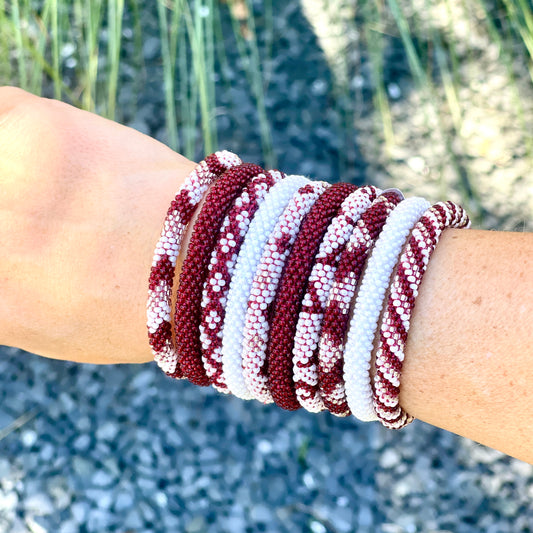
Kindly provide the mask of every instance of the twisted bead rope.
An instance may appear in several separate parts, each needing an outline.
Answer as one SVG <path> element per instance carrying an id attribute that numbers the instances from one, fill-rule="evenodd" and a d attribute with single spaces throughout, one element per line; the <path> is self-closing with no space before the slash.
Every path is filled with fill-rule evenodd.
<path id="1" fill-rule="evenodd" d="M 255 176 L 264 172 L 261 167 L 251 164 L 242 164 L 225 172 L 212 186 L 203 205 L 194 227 L 180 279 L 176 302 L 175 327 L 176 348 L 179 355 L 179 363 L 183 372 L 192 383 L 202 386 L 209 386 L 209 379 L 206 374 L 202 361 L 201 345 L 199 335 L 199 329 L 201 318 L 201 299 L 203 284 L 207 276 L 210 257 L 226 213 L 247 183 Z M 218 285 L 222 286 L 222 280 L 218 280 Z"/>
<path id="2" fill-rule="evenodd" d="M 374 338 L 386 291 L 390 283 L 391 275 L 408 236 L 417 221 L 430 204 L 424 198 L 414 197 L 402 201 L 391 213 L 375 245 L 367 265 L 357 296 L 353 315 L 350 322 L 344 356 L 344 376 L 346 396 L 351 413 L 360 420 L 376 420 L 373 403 L 369 372 Z"/>
<path id="3" fill-rule="evenodd" d="M 311 412 L 318 412 L 325 409 L 319 390 L 318 367 L 317 353 L 325 310 L 339 260 L 359 218 L 370 206 L 375 199 L 380 190 L 372 186 L 366 186 L 360 188 L 348 196 L 341 205 L 340 212 L 332 221 L 322 241 L 310 275 L 307 290 L 303 298 L 301 310 L 298 319 L 294 341 L 292 365 L 294 385 L 297 398 L 301 406 Z"/>
<path id="4" fill-rule="evenodd" d="M 325 406 L 333 414 L 346 417 L 350 412 L 346 398 L 343 371 L 346 334 L 349 324 L 349 316 L 354 296 L 369 254 L 375 242 L 383 228 L 391 212 L 403 197 L 394 191 L 387 191 L 377 198 L 368 210 L 362 214 L 357 222 L 343 253 L 336 271 L 332 288 L 330 292 L 323 323 L 322 333 L 319 344 L 318 360 L 320 393 Z"/>
<path id="5" fill-rule="evenodd" d="M 172 341 L 171 308 L 171 299 L 176 261 L 180 251 L 184 232 L 204 194 L 210 184 L 218 178 L 224 171 L 242 163 L 239 157 L 227 151 L 221 151 L 206 157 L 189 175 L 168 209 L 161 234 L 156 246 L 150 273 L 147 306 L 147 324 L 149 343 L 156 362 L 164 372 L 176 378 L 184 377 L 177 362 L 178 357 Z"/>
<path id="6" fill-rule="evenodd" d="M 296 191 L 310 182 L 306 177 L 290 175 L 272 187 L 251 222 L 238 256 L 227 299 L 222 338 L 222 364 L 227 386 L 231 393 L 242 399 L 253 399 L 244 380 L 242 366 L 242 348 L 244 323 L 253 279 L 261 258 L 263 250 L 279 218 Z"/>
<path id="7" fill-rule="evenodd" d="M 336 183 L 320 195 L 303 221 L 285 266 L 277 295 L 273 303 L 270 335 L 267 353 L 268 383 L 273 399 L 278 406 L 288 410 L 295 410 L 301 407 L 296 395 L 292 369 L 292 354 L 297 325 L 302 301 L 320 244 L 333 218 L 338 211 L 343 200 L 357 188 L 353 185 L 346 183 Z"/>
<path id="8" fill-rule="evenodd" d="M 390 294 L 380 329 L 380 336 L 375 366 L 373 405 L 378 418 L 388 428 L 399 429 L 413 420 L 399 405 L 400 377 L 404 356 L 404 351 L 418 290 L 432 254 L 444 229 L 469 227 L 468 214 L 459 206 L 450 201 L 437 203 L 424 213 L 413 230 L 407 245 L 399 260 L 398 268 L 391 286 Z"/>
<path id="9" fill-rule="evenodd" d="M 268 375 L 265 367 L 273 303 L 278 291 L 278 287 L 286 261 L 295 240 L 299 232 L 302 221 L 318 198 L 330 184 L 326 182 L 311 182 L 298 190 L 288 204 L 271 234 L 265 247 L 253 280 L 246 313 L 243 335 L 242 365 L 244 378 L 247 386 L 254 398 L 264 403 L 271 403 L 273 399 L 268 382 Z"/>
<path id="10" fill-rule="evenodd" d="M 201 305 L 203 309 L 200 327 L 200 338 L 202 345 L 202 358 L 206 374 L 214 388 L 223 393 L 229 392 L 223 371 L 222 358 L 222 330 L 226 312 L 225 306 L 238 255 L 252 219 L 271 187 L 285 176 L 281 173 L 273 170 L 255 176 L 236 201 L 224 220 L 216 247 L 212 253 L 208 270 L 208 275 L 203 288 Z"/>

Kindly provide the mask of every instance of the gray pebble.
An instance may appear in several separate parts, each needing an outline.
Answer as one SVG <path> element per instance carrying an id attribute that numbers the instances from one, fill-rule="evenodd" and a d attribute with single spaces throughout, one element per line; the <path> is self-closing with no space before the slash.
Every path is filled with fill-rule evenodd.
<path id="1" fill-rule="evenodd" d="M 114 498 L 113 494 L 111 491 L 100 489 L 87 489 L 85 495 L 91 500 L 95 503 L 98 508 L 103 509 L 107 509 L 111 508 Z"/>
<path id="2" fill-rule="evenodd" d="M 113 476 L 112 476 L 107 472 L 103 470 L 97 470 L 94 474 L 91 479 L 94 486 L 101 487 L 106 487 L 112 484 L 114 480 Z"/>
<path id="3" fill-rule="evenodd" d="M 5 478 L 10 477 L 12 472 L 12 466 L 10 462 L 6 459 L 2 457 L 0 457 L 0 481 L 2 481 L 4 477 Z"/>
<path id="4" fill-rule="evenodd" d="M 202 533 L 204 530 L 205 532 L 206 524 L 205 520 L 203 516 L 197 516 L 190 520 L 187 524 L 185 528 L 186 533 Z"/>
<path id="5" fill-rule="evenodd" d="M 89 478 L 94 471 L 94 467 L 93 463 L 84 458 L 76 455 L 73 459 L 72 463 L 74 471 L 80 478 Z"/>
<path id="6" fill-rule="evenodd" d="M 327 533 L 327 528 L 321 523 L 315 520 L 312 520 L 310 524 L 310 529 L 312 533 Z"/>
<path id="7" fill-rule="evenodd" d="M 22 431 L 21 436 L 21 441 L 23 445 L 27 448 L 31 448 L 37 442 L 38 436 L 36 432 L 32 429 L 26 429 Z"/>
<path id="8" fill-rule="evenodd" d="M 84 452 L 85 451 L 90 447 L 91 443 L 91 437 L 87 434 L 82 434 L 77 437 L 73 443 L 73 447 L 78 451 Z"/>
<path id="9" fill-rule="evenodd" d="M 90 505 L 85 501 L 77 501 L 72 504 L 70 508 L 71 513 L 75 521 L 79 524 L 83 524 L 86 520 L 89 513 Z"/>
<path id="10" fill-rule="evenodd" d="M 79 524 L 74 520 L 70 519 L 65 521 L 61 523 L 59 530 L 59 533 L 78 533 L 79 531 Z"/>
<path id="11" fill-rule="evenodd" d="M 6 491 L 0 490 L 0 511 L 2 514 L 6 513 L 15 512 L 17 508 L 19 501 L 18 494 L 14 491 Z"/>
<path id="12" fill-rule="evenodd" d="M 26 497 L 23 502 L 25 508 L 27 512 L 33 515 L 39 516 L 43 516 L 51 514 L 54 510 L 53 504 L 50 498 L 47 494 L 42 493 L 36 494 Z"/>
<path id="13" fill-rule="evenodd" d="M 114 509 L 117 513 L 121 513 L 126 510 L 132 508 L 134 504 L 134 498 L 132 493 L 124 490 L 121 490 L 115 497 L 114 505 Z"/>
<path id="14" fill-rule="evenodd" d="M 126 516 L 124 522 L 124 528 L 135 531 L 142 531 L 144 527 L 144 521 L 141 516 L 138 510 L 134 508 L 134 509 L 130 510 Z"/>
<path id="15" fill-rule="evenodd" d="M 233 515 L 224 518 L 224 531 L 228 533 L 244 533 L 247 528 L 247 522 L 243 516 Z"/>
<path id="16" fill-rule="evenodd" d="M 398 451 L 392 448 L 387 448 L 383 453 L 380 458 L 379 463 L 382 468 L 388 469 L 396 467 L 401 461 L 401 457 L 398 452 Z"/>
<path id="17" fill-rule="evenodd" d="M 155 37 L 149 37 L 144 41 L 143 48 L 143 55 L 146 60 L 154 60 L 159 56 L 160 52 L 160 40 Z"/>
<path id="18" fill-rule="evenodd" d="M 361 505 L 359 509 L 357 518 L 358 522 L 360 528 L 368 528 L 373 525 L 374 521 L 373 520 L 373 516 L 372 511 L 370 507 L 366 505 Z"/>
<path id="19" fill-rule="evenodd" d="M 256 504 L 251 507 L 250 512 L 250 517 L 254 522 L 263 523 L 267 523 L 271 521 L 273 515 L 271 510 L 266 505 L 262 504 Z"/>
<path id="20" fill-rule="evenodd" d="M 100 533 L 109 530 L 110 526 L 114 522 L 114 518 L 112 514 L 106 510 L 98 508 L 99 509 L 91 509 L 87 521 L 87 529 L 89 532 Z"/>
<path id="21" fill-rule="evenodd" d="M 99 426 L 96 432 L 96 438 L 99 440 L 114 441 L 119 431 L 118 426 L 114 423 L 109 421 Z"/>

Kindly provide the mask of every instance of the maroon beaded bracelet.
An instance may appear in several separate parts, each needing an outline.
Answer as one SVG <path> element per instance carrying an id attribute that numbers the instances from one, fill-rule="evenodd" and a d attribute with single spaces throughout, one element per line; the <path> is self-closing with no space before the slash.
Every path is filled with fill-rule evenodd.
<path id="1" fill-rule="evenodd" d="M 273 312 L 267 359 L 267 363 L 269 384 L 273 399 L 278 406 L 288 410 L 296 410 L 301 407 L 297 398 L 293 381 L 292 362 L 292 352 L 297 323 L 302 301 L 320 243 L 329 225 L 345 198 L 356 189 L 355 185 L 344 183 L 336 183 L 321 195 L 311 209 L 303 222 L 284 270 Z"/>
<path id="2" fill-rule="evenodd" d="M 246 184 L 254 177 L 265 172 L 261 167 L 253 164 L 242 164 L 227 171 L 214 183 L 209 192 L 195 224 L 180 278 L 176 304 L 175 321 L 175 334 L 179 363 L 184 375 L 195 385 L 206 386 L 210 384 L 203 365 L 199 329 L 202 314 L 201 301 L 202 291 L 212 251 L 216 244 L 216 240 L 227 212 Z"/>
<path id="3" fill-rule="evenodd" d="M 412 313 L 414 309 L 418 290 L 432 254 L 444 229 L 449 228 L 463 228 L 469 226 L 469 219 L 464 210 L 452 202 L 439 202 L 427 210 L 416 225 L 400 258 L 381 325 L 379 343 L 375 363 L 374 390 L 374 406 L 376 413 L 382 424 L 389 428 L 400 429 L 413 420 L 399 405 L 400 378 L 404 357 L 404 350 L 407 339 Z"/>
<path id="4" fill-rule="evenodd" d="M 397 192 L 385 192 L 376 199 L 368 210 L 362 215 L 357 223 L 351 238 L 341 257 L 324 317 L 318 355 L 319 385 L 321 396 L 325 407 L 332 413 L 339 416 L 348 416 L 350 412 L 345 395 L 343 377 L 343 353 L 346 334 L 349 323 L 350 306 L 369 254 L 375 241 L 379 235 L 391 211 L 403 199 Z"/>
<path id="5" fill-rule="evenodd" d="M 284 178 L 284 174 L 277 171 L 270 171 L 255 176 L 245 188 L 228 213 L 224 222 L 216 246 L 211 255 L 208 275 L 203 289 L 202 304 L 201 336 L 204 368 L 211 384 L 220 392 L 229 392 L 225 380 L 222 363 L 222 333 L 225 314 L 225 305 L 238 254 L 248 230 L 250 222 L 268 192 L 273 185 Z"/>
<path id="6" fill-rule="evenodd" d="M 240 159 L 234 154 L 225 151 L 211 154 L 198 164 L 189 175 L 171 203 L 166 215 L 161 235 L 156 246 L 149 278 L 149 285 L 147 307 L 147 325 L 149 342 L 155 359 L 158 364 L 167 375 L 179 379 L 184 377 L 178 362 L 178 356 L 172 341 L 171 310 L 171 299 L 176 261 L 181 248 L 182 239 L 186 229 L 207 187 L 228 169 L 242 163 Z"/>

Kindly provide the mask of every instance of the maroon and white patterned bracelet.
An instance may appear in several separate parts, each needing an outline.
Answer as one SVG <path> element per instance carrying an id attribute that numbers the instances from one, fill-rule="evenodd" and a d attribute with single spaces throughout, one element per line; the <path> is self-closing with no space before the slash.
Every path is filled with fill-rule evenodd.
<path id="1" fill-rule="evenodd" d="M 222 333 L 225 314 L 225 306 L 231 280 L 239 251 L 247 233 L 249 225 L 254 215 L 270 188 L 285 176 L 279 171 L 272 170 L 253 177 L 242 193 L 237 199 L 224 220 L 216 246 L 211 255 L 208 275 L 204 284 L 201 304 L 203 309 L 200 327 L 200 337 L 202 345 L 202 359 L 206 373 L 212 385 L 220 392 L 225 393 L 229 392 L 223 372 L 222 357 Z"/>
<path id="2" fill-rule="evenodd" d="M 379 344 L 375 362 L 374 391 L 374 406 L 376 413 L 382 424 L 391 429 L 399 429 L 414 420 L 399 406 L 400 377 L 404 356 L 404 350 L 410 325 L 410 321 L 421 281 L 442 231 L 448 227 L 461 228 L 469 227 L 468 214 L 459 206 L 449 201 L 435 204 L 425 212 L 416 225 L 400 258 L 397 270 L 390 289 L 390 293 L 380 329 Z"/>
<path id="3" fill-rule="evenodd" d="M 293 381 L 292 362 L 292 353 L 299 312 L 310 274 L 322 240 L 331 221 L 339 209 L 344 199 L 358 187 L 348 183 L 336 183 L 324 192 L 317 200 L 302 223 L 284 269 L 278 291 L 278 295 L 274 302 L 267 356 L 268 381 L 271 394 L 276 404 L 285 410 L 298 410 L 301 406 L 297 398 Z"/>
<path id="4" fill-rule="evenodd" d="M 324 316 L 322 331 L 319 344 L 318 361 L 320 393 L 325 406 L 332 413 L 338 416 L 348 416 L 350 412 L 346 398 L 343 377 L 343 356 L 346 334 L 349 323 L 349 315 L 354 295 L 369 254 L 375 241 L 383 228 L 390 213 L 402 199 L 401 193 L 393 191 L 386 191 L 375 200 L 372 205 L 359 219 L 341 258 L 337 269 Z"/>
<path id="5" fill-rule="evenodd" d="M 341 205 L 340 211 L 332 221 L 322 241 L 310 275 L 307 290 L 302 301 L 302 305 L 297 324 L 293 350 L 293 377 L 296 395 L 301 406 L 311 412 L 318 412 L 325 409 L 319 390 L 317 353 L 323 319 L 329 295 L 340 258 L 359 218 L 370 206 L 381 191 L 373 186 L 365 186 L 350 194 Z"/>
<path id="6" fill-rule="evenodd" d="M 175 318 L 175 337 L 180 366 L 184 375 L 195 385 L 206 386 L 211 384 L 203 366 L 199 328 L 202 314 L 201 301 L 203 284 L 207 276 L 209 261 L 222 225 L 228 210 L 246 185 L 255 176 L 265 172 L 262 168 L 253 164 L 241 164 L 225 172 L 212 186 L 195 223 L 181 274 L 177 295 Z M 221 286 L 222 280 L 218 280 Z"/>
<path id="7" fill-rule="evenodd" d="M 210 155 L 197 165 L 187 178 L 168 209 L 161 234 L 156 246 L 150 273 L 147 306 L 147 325 L 149 342 L 155 360 L 164 372 L 176 378 L 184 377 L 177 362 L 177 353 L 172 342 L 171 301 L 175 268 L 185 230 L 209 185 L 228 169 L 241 164 L 240 158 L 231 152 L 223 151 Z"/>
<path id="8" fill-rule="evenodd" d="M 289 202 L 278 221 L 265 247 L 257 270 L 254 277 L 248 303 L 243 335 L 243 345 L 242 360 L 243 376 L 247 386 L 254 398 L 264 403 L 271 403 L 273 399 L 268 386 L 267 371 L 265 367 L 272 308 L 285 263 L 298 233 L 302 222 L 314 203 L 329 185 L 325 182 L 314 182 L 300 188 Z"/>

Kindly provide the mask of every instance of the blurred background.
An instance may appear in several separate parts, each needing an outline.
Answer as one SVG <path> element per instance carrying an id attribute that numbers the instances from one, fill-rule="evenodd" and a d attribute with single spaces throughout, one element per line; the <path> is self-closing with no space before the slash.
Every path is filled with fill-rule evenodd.
<path id="1" fill-rule="evenodd" d="M 230 149 L 249 161 L 332 181 L 342 180 L 396 188 L 434 200 L 450 198 L 466 206 L 477 228 L 533 231 L 533 4 L 528 0 L 151 0 L 0 0 L 0 84 L 13 84 L 42 95 L 58 98 L 138 129 L 196 160 L 217 149 Z M 323 414 L 294 413 L 218 395 L 214 391 L 167 379 L 154 365 L 100 367 L 48 361 L 10 348 L 0 349 L 0 532 L 178 532 L 445 533 L 523 533 L 533 531 L 533 467 L 417 421 L 400 433 Z"/>

